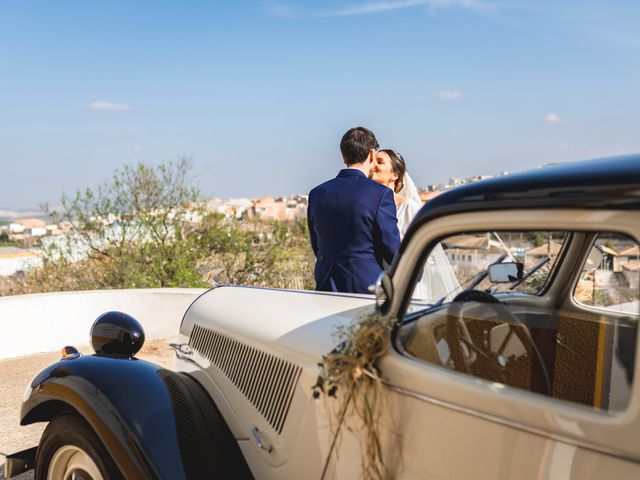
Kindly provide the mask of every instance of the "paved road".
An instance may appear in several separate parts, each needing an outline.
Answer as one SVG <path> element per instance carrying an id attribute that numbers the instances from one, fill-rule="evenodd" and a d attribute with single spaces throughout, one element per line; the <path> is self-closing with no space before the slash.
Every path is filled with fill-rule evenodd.
<path id="1" fill-rule="evenodd" d="M 25 388 L 31 380 L 39 371 L 59 358 L 59 353 L 50 353 L 38 354 L 14 359 L 0 360 L 0 479 L 4 478 L 4 465 L 5 455 L 26 449 L 36 445 L 46 424 L 37 424 L 24 427 L 19 426 L 19 410 Z M 167 368 L 171 366 L 173 356 L 172 351 L 168 346 L 169 340 L 157 340 L 149 342 L 144 347 L 138 356 Z M 21 480 L 33 479 L 33 471 L 14 478 Z M 84 354 L 92 353 L 91 349 L 87 347 L 80 350 Z"/>
<path id="2" fill-rule="evenodd" d="M 14 477 L 12 477 L 12 480 L 33 480 L 34 478 L 33 471 L 30 471 Z M 0 479 L 6 478 L 4 476 L 4 456 L 0 455 Z"/>

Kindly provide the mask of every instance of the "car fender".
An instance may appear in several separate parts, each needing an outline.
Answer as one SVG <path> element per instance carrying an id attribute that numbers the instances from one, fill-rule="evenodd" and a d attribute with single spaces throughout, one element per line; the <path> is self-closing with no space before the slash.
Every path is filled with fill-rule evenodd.
<path id="1" fill-rule="evenodd" d="M 133 358 L 102 355 L 81 356 L 75 353 L 46 368 L 35 377 L 25 393 L 21 409 L 20 423 L 24 425 L 50 420 L 59 413 L 71 410 L 83 417 L 95 431 L 125 478 L 187 479 L 201 477 L 202 472 L 220 473 L 231 471 L 245 477 L 251 476 L 238 446 L 216 407 L 197 382 L 187 375 L 170 371 L 146 361 Z"/>

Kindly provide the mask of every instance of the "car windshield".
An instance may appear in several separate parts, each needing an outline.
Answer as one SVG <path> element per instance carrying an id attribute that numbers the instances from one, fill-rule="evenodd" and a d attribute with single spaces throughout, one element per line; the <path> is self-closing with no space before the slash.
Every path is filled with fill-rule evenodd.
<path id="1" fill-rule="evenodd" d="M 492 293 L 515 292 L 530 294 L 537 294 L 542 291 L 561 251 L 567 237 L 567 232 L 559 231 L 531 231 L 507 232 L 487 231 L 464 233 L 446 237 L 433 249 L 426 262 L 421 275 L 417 281 L 412 294 L 413 309 L 419 309 L 427 305 L 438 305 L 452 300 L 458 294 L 466 289 L 486 290 Z M 522 277 L 505 283 L 493 283 L 489 273 L 489 267 L 498 263 L 511 263 L 522 264 Z"/>

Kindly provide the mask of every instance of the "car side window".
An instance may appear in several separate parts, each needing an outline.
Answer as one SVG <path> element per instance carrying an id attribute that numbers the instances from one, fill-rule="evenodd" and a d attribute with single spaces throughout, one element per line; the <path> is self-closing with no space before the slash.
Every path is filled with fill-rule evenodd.
<path id="1" fill-rule="evenodd" d="M 610 234 L 600 234 L 595 241 L 583 266 L 582 273 L 574 291 L 574 300 L 582 305 L 607 310 L 614 312 L 638 313 L 640 266 L 640 247 L 636 241 L 626 235 Z"/>
<path id="2" fill-rule="evenodd" d="M 440 243 L 459 284 L 455 290 L 420 311 L 408 311 L 398 338 L 405 353 L 422 361 L 478 378 L 604 412 L 615 413 L 625 410 L 629 403 L 635 363 L 639 290 L 638 283 L 630 283 L 622 272 L 617 272 L 620 281 L 601 288 L 596 282 L 598 298 L 606 292 L 609 310 L 583 308 L 588 297 L 580 297 L 583 304 L 564 301 L 555 295 L 578 295 L 582 290 L 566 290 L 567 274 L 576 279 L 575 261 L 586 257 L 593 245 L 594 233 L 576 232 L 497 232 L 496 244 L 489 243 L 493 232 L 485 236 L 471 235 L 443 239 Z M 466 264 L 469 253 L 458 253 L 461 241 L 467 242 L 467 248 L 478 251 L 484 246 L 485 258 L 474 264 Z M 601 278 L 603 265 L 598 255 L 589 254 L 589 268 Z M 602 232 L 595 244 L 596 249 L 612 234 Z M 472 262 L 481 258 L 478 253 L 472 253 Z M 624 300 L 624 308 L 612 302 Z M 561 308 L 548 308 L 549 304 L 566 306 Z M 584 281 L 584 271 L 578 281 Z"/>

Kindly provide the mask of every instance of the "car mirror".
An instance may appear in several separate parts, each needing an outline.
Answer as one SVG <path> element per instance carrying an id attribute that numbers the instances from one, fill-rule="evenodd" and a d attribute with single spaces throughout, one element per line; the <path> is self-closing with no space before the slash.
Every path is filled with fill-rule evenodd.
<path id="1" fill-rule="evenodd" d="M 588 271 L 592 271 L 597 269 L 602 263 L 604 257 L 601 251 L 596 248 L 592 248 L 588 256 L 584 266 L 584 270 Z"/>
<path id="2" fill-rule="evenodd" d="M 494 264 L 489 266 L 489 275 L 491 283 L 511 283 L 522 279 L 523 275 L 523 264 L 519 262 L 507 262 Z"/>
<path id="3" fill-rule="evenodd" d="M 394 289 L 392 280 L 388 273 L 383 271 L 378 277 L 375 284 L 368 288 L 374 293 L 376 300 L 376 309 L 381 312 L 384 312 L 388 307 L 393 297 L 393 293 Z"/>

